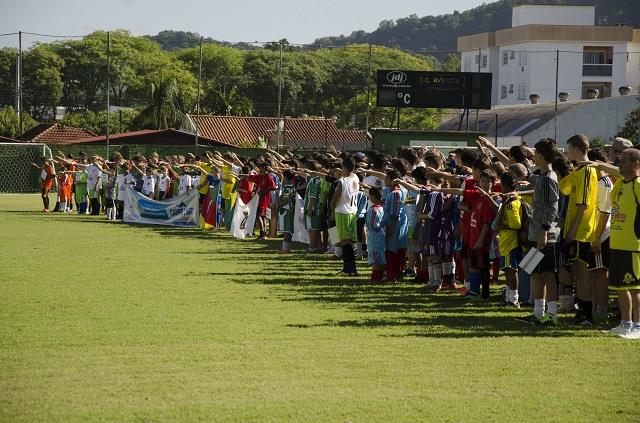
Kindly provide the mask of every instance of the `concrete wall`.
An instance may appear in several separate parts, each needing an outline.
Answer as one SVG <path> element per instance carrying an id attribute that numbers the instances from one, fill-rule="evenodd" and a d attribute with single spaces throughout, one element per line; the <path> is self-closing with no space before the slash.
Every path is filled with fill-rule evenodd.
<path id="1" fill-rule="evenodd" d="M 595 25 L 595 6 L 572 6 L 534 5 L 513 6 L 512 13 L 512 27 L 515 27 L 532 24 L 563 25 Z"/>
<path id="2" fill-rule="evenodd" d="M 483 133 L 448 131 L 428 131 L 381 129 L 373 129 L 373 149 L 383 152 L 391 153 L 395 154 L 397 148 L 401 146 L 435 145 L 445 147 L 441 149 L 443 152 L 463 146 L 476 146 L 475 140 L 479 136 L 487 136 Z"/>
<path id="3" fill-rule="evenodd" d="M 558 116 L 557 126 L 558 130 L 557 139 L 555 133 L 556 122 L 552 120 L 546 124 L 522 137 L 523 142 L 530 146 L 534 145 L 539 140 L 546 137 L 556 138 L 559 146 L 566 149 L 566 140 L 577 133 L 584 133 L 592 139 L 599 138 L 607 142 L 622 128 L 628 114 L 640 106 L 639 96 L 627 96 L 625 97 L 615 97 L 584 102 L 584 104 L 576 106 Z"/>

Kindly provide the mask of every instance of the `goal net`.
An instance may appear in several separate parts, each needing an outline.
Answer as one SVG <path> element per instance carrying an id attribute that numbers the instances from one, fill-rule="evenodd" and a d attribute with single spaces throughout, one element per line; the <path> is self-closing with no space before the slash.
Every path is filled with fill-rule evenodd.
<path id="1" fill-rule="evenodd" d="M 40 165 L 42 157 L 52 158 L 52 154 L 50 148 L 43 144 L 21 143 L 0 143 L 0 192 L 5 193 L 24 193 L 39 192 L 41 187 L 40 180 L 40 170 L 31 165 L 32 162 Z"/>

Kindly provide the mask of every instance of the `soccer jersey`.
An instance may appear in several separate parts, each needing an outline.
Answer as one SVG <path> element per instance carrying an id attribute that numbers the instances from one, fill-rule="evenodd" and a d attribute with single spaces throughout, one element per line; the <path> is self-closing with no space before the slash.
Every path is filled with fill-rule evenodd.
<path id="1" fill-rule="evenodd" d="M 314 215 L 319 215 L 321 210 L 320 193 L 321 195 L 321 185 L 322 181 L 320 177 L 311 177 L 307 183 L 306 188 L 304 199 L 304 212 L 306 216 L 312 199 L 315 201 L 312 208 L 311 213 Z"/>
<path id="2" fill-rule="evenodd" d="M 171 180 L 169 176 L 165 175 L 161 175 L 158 179 L 158 190 L 161 192 L 168 192 L 170 187 L 170 184 Z"/>
<path id="3" fill-rule="evenodd" d="M 143 182 L 142 193 L 148 196 L 154 195 L 155 189 L 156 180 L 155 176 L 145 175 L 143 178 Z"/>
<path id="4" fill-rule="evenodd" d="M 604 176 L 598 179 L 597 204 L 597 209 L 598 213 L 597 221 L 600 219 L 599 214 L 602 213 L 611 214 L 611 200 L 610 196 L 612 189 L 613 185 L 611 180 L 608 176 Z M 601 241 L 604 242 L 610 235 L 610 219 L 608 216 L 606 219 L 606 225 L 601 237 Z"/>
<path id="5" fill-rule="evenodd" d="M 209 185 L 207 181 L 208 180 L 208 176 L 211 172 L 213 167 L 209 164 L 205 163 L 199 163 L 200 167 L 206 171 L 206 173 L 201 172 L 198 179 L 197 178 L 197 182 L 196 189 L 199 185 L 203 185 L 198 189 L 199 194 L 206 195 L 209 189 Z"/>
<path id="6" fill-rule="evenodd" d="M 471 247 L 472 245 L 470 239 L 470 225 L 471 213 L 463 210 L 460 210 L 461 227 L 460 228 L 461 237 L 464 241 L 467 246 Z M 467 178 L 463 180 L 462 189 L 465 190 L 474 190 L 477 183 L 475 179 L 471 178 Z"/>
<path id="7" fill-rule="evenodd" d="M 341 186 L 341 195 L 335 207 L 335 213 L 354 214 L 357 212 L 357 197 L 359 190 L 359 179 L 356 174 L 352 174 L 341 178 L 337 181 Z"/>
<path id="8" fill-rule="evenodd" d="M 178 192 L 179 195 L 186 193 L 191 187 L 192 181 L 191 175 L 184 173 L 186 174 L 184 174 L 180 176 Z"/>
<path id="9" fill-rule="evenodd" d="M 471 210 L 470 218 L 469 239 L 468 246 L 473 247 L 480 237 L 484 225 L 491 225 L 496 215 L 496 213 L 487 198 L 477 190 L 464 190 L 464 202 L 470 206 Z M 488 230 L 483 239 L 483 245 L 480 251 L 489 253 L 491 244 L 491 234 Z"/>
<path id="10" fill-rule="evenodd" d="M 386 227 L 394 220 L 393 231 L 387 239 L 387 250 L 395 252 L 399 249 L 406 249 L 408 242 L 408 218 L 407 218 L 405 202 L 407 195 L 407 190 L 403 187 L 394 187 L 386 196 L 384 207 L 384 223 Z"/>
<path id="11" fill-rule="evenodd" d="M 597 174 L 594 168 L 587 166 L 580 166 L 559 182 L 559 190 L 565 195 L 569 196 L 569 203 L 564 230 L 564 235 L 566 236 L 575 217 L 579 206 L 586 205 L 586 209 L 578 224 L 574 239 L 578 241 L 589 242 L 593 240 L 597 223 L 596 202 L 598 189 Z"/>
<path id="12" fill-rule="evenodd" d="M 518 231 L 521 227 L 522 223 L 522 217 L 521 212 L 522 205 L 519 195 L 513 199 L 508 200 L 503 204 L 500 212 L 499 233 L 499 237 L 498 241 L 499 251 L 501 256 L 508 256 L 510 252 L 519 246 Z"/>
<path id="13" fill-rule="evenodd" d="M 270 202 L 270 192 L 276 188 L 276 184 L 271 175 L 267 174 L 255 174 L 248 177 L 250 181 L 256 184 L 257 189 L 260 196 L 258 202 L 258 209 L 264 209 L 269 208 Z"/>
<path id="14" fill-rule="evenodd" d="M 611 250 L 620 250 L 636 252 L 640 252 L 640 177 L 637 177 L 630 181 L 625 181 L 620 177 L 616 182 L 611 193 L 612 206 L 611 213 L 610 246 Z"/>
<path id="15" fill-rule="evenodd" d="M 222 184 L 221 195 L 223 199 L 229 199 L 235 196 L 233 192 L 233 187 L 236 185 L 237 177 L 233 174 L 231 166 L 224 166 L 222 169 L 222 179 L 226 181 Z"/>
<path id="16" fill-rule="evenodd" d="M 42 182 L 42 188 L 45 189 L 51 189 L 53 186 L 53 182 L 56 176 L 55 173 L 54 167 L 50 165 L 44 165 L 42 168 L 41 176 Z"/>
<path id="17" fill-rule="evenodd" d="M 86 170 L 88 174 L 88 189 L 91 191 L 99 189 L 96 185 L 100 177 L 102 172 L 100 170 L 96 165 L 92 164 L 88 166 L 87 166 Z"/>

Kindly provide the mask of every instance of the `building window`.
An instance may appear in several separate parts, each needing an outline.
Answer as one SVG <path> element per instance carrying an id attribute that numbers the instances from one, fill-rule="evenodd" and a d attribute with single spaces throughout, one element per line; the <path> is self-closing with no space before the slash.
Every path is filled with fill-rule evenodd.
<path id="1" fill-rule="evenodd" d="M 611 97 L 611 90 L 612 86 L 611 82 L 582 82 L 582 98 L 585 99 L 589 98 L 588 91 L 591 89 L 597 89 L 599 93 L 598 98 L 606 98 Z"/>
<path id="2" fill-rule="evenodd" d="M 486 68 L 488 63 L 488 56 L 485 54 L 483 54 L 482 57 L 482 61 L 481 66 L 482 68 Z"/>
<path id="3" fill-rule="evenodd" d="M 509 94 L 513 94 L 514 92 L 514 84 L 510 84 L 509 87 Z"/>
<path id="4" fill-rule="evenodd" d="M 524 66 L 527 65 L 527 52 L 525 51 L 520 51 L 519 54 L 519 64 L 520 66 Z"/>
<path id="5" fill-rule="evenodd" d="M 502 63 L 503 65 L 507 65 L 509 60 L 509 53 L 507 52 L 503 52 L 502 57 Z"/>
<path id="6" fill-rule="evenodd" d="M 479 55 L 475 55 L 475 62 L 474 62 L 477 66 L 479 63 Z"/>
<path id="7" fill-rule="evenodd" d="M 501 99 L 506 99 L 508 95 L 508 89 L 507 85 L 502 85 L 501 88 Z"/>
<path id="8" fill-rule="evenodd" d="M 521 83 L 519 84 L 518 85 L 518 100 L 526 100 L 527 98 L 527 84 L 525 83 Z"/>
<path id="9" fill-rule="evenodd" d="M 515 58 L 515 51 L 512 50 L 510 53 L 510 60 L 514 60 Z"/>

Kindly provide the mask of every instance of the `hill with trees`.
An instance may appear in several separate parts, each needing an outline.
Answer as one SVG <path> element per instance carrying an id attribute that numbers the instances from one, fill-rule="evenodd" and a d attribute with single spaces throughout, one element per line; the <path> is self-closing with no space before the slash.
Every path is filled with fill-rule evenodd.
<path id="1" fill-rule="evenodd" d="M 368 43 L 417 52 L 435 52 L 433 55 L 439 58 L 445 57 L 447 51 L 455 51 L 457 46 L 457 37 L 476 33 L 493 31 L 511 27 L 512 6 L 526 4 L 552 4 L 583 5 L 588 4 L 596 6 L 596 23 L 600 25 L 626 24 L 640 28 L 640 2 L 636 0 L 499 0 L 463 12 L 455 11 L 451 14 L 419 17 L 413 14 L 408 17 L 395 20 L 385 20 L 380 23 L 377 29 L 370 33 L 362 30 L 352 32 L 350 35 L 330 36 L 317 39 L 312 45 L 322 47 L 339 45 Z"/>

